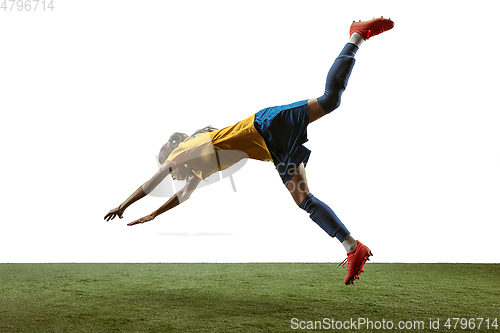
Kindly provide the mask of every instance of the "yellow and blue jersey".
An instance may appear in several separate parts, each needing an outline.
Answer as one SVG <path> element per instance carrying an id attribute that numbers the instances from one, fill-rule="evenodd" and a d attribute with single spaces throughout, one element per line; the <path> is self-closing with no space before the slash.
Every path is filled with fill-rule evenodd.
<path id="1" fill-rule="evenodd" d="M 229 167 L 244 158 L 250 158 L 265 161 L 272 161 L 271 155 L 262 136 L 259 134 L 254 125 L 255 115 L 254 115 L 231 126 L 208 133 L 197 134 L 195 137 L 191 137 L 182 142 L 169 156 L 166 160 L 176 164 L 181 163 L 193 171 L 194 175 L 201 179 L 205 179 L 213 173 L 217 171 L 221 171 Z"/>
<path id="2" fill-rule="evenodd" d="M 167 160 L 175 164 L 182 163 L 200 179 L 204 179 L 215 172 L 224 170 L 244 158 L 250 158 L 265 161 L 273 161 L 285 185 L 286 185 L 298 166 L 302 163 L 306 164 L 311 151 L 302 145 L 307 139 L 307 127 L 309 122 L 307 104 L 307 100 L 292 104 L 264 109 L 232 126 L 208 133 L 199 134 L 184 141 L 170 154 Z"/>

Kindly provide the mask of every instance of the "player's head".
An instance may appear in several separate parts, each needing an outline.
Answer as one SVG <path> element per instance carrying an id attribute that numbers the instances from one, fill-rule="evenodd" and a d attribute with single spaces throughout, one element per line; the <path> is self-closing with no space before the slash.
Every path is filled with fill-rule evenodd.
<path id="1" fill-rule="evenodd" d="M 181 143 L 189 137 L 187 134 L 179 132 L 174 132 L 170 137 L 167 143 L 163 145 L 161 149 L 158 157 L 159 159 L 159 163 L 162 165 L 168 157 L 172 151 L 178 147 L 180 143 Z M 217 130 L 217 129 L 211 126 L 207 126 L 197 131 L 191 136 L 193 137 L 198 134 L 211 132 Z"/>
<path id="2" fill-rule="evenodd" d="M 160 164 L 163 164 L 166 160 L 172 151 L 178 147 L 180 143 L 182 143 L 188 136 L 187 134 L 178 132 L 174 132 L 170 137 L 167 143 L 164 144 L 160 150 L 158 158 Z"/>
<path id="3" fill-rule="evenodd" d="M 175 180 L 186 180 L 190 174 L 191 172 L 191 170 L 187 168 L 184 164 L 177 164 L 173 169 L 171 172 L 172 179 Z"/>

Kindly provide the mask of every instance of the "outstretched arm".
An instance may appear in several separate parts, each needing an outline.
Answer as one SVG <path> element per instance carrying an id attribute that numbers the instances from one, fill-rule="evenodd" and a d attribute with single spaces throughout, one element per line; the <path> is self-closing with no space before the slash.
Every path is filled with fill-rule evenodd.
<path id="1" fill-rule="evenodd" d="M 195 176 L 191 173 L 186 182 L 186 184 L 183 189 L 178 192 L 168 200 L 168 201 L 155 211 L 149 215 L 134 221 L 128 224 L 130 226 L 147 222 L 153 220 L 157 216 L 173 208 L 189 199 L 191 195 L 197 187 L 201 180 Z"/>
<path id="2" fill-rule="evenodd" d="M 155 174 L 151 179 L 142 185 L 118 207 L 109 211 L 104 218 L 107 222 L 113 219 L 117 216 L 121 218 L 126 208 L 130 206 L 133 203 L 139 200 L 148 194 L 171 172 L 173 165 L 170 161 L 166 161 L 162 166 Z"/>

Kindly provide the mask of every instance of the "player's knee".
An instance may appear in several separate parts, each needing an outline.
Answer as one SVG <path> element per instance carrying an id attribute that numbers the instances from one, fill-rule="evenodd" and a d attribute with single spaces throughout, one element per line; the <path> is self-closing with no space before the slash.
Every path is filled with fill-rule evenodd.
<path id="1" fill-rule="evenodd" d="M 324 94 L 324 95 L 320 97 L 317 99 L 320 104 L 325 112 L 327 114 L 333 111 L 339 107 L 340 105 L 340 95 L 334 94 Z"/>
<path id="2" fill-rule="evenodd" d="M 317 199 L 310 193 L 307 195 L 306 195 L 299 205 L 300 208 L 304 210 L 310 214 L 314 213 L 315 209 L 316 211 L 317 203 Z"/>

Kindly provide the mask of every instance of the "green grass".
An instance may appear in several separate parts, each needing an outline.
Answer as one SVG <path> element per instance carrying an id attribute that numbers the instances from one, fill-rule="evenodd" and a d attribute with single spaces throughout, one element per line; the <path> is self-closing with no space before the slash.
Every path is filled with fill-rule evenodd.
<path id="1" fill-rule="evenodd" d="M 429 318 L 440 319 L 441 331 L 462 331 L 444 329 L 445 318 L 500 318 L 500 264 L 366 264 L 364 272 L 354 286 L 343 286 L 345 271 L 333 264 L 279 263 L 274 264 L 0 264 L 0 332 L 261 332 L 296 332 L 291 327 L 291 318 L 307 321 L 320 321 L 326 318 L 345 321 L 350 319 L 367 318 L 373 321 L 424 321 L 426 326 L 419 332 L 432 331 L 428 327 Z M 500 332 L 500 328 L 487 330 L 484 323 L 480 331 Z"/>

